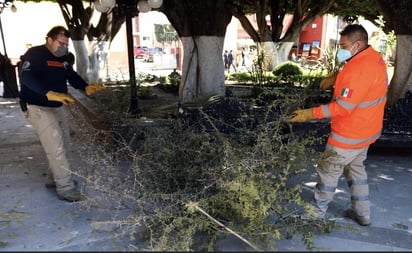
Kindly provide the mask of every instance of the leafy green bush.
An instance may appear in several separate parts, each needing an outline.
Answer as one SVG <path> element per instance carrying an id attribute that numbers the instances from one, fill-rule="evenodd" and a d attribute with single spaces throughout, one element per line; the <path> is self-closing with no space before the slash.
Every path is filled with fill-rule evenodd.
<path id="1" fill-rule="evenodd" d="M 280 76 L 288 78 L 288 77 L 297 76 L 301 76 L 303 73 L 303 69 L 297 64 L 291 61 L 287 61 L 278 65 L 273 69 L 272 73 L 276 76 Z"/>
<path id="2" fill-rule="evenodd" d="M 181 76 L 176 70 L 175 68 L 174 71 L 169 74 L 167 78 L 171 85 L 178 86 L 180 85 L 181 81 Z"/>
<path id="3" fill-rule="evenodd" d="M 252 77 L 250 73 L 248 72 L 235 72 L 233 73 L 227 74 L 226 79 L 226 80 L 231 81 L 233 81 L 241 83 L 245 83 L 250 82 L 252 81 Z"/>

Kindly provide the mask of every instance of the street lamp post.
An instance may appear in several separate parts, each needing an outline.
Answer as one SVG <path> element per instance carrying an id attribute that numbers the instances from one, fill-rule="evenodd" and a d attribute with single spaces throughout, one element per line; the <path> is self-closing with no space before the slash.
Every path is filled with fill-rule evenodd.
<path id="1" fill-rule="evenodd" d="M 13 0 L 1 0 L 0 3 L 0 31 L 3 44 L 4 52 L 4 54 L 7 58 L 7 53 L 5 43 L 3 30 L 1 20 L 1 15 L 3 11 L 6 7 L 10 7 L 12 11 L 12 12 L 16 12 L 17 10 L 16 6 L 13 4 Z"/>
<path id="2" fill-rule="evenodd" d="M 132 18 L 138 14 L 137 7 L 137 0 L 95 0 L 94 4 L 96 9 L 100 12 L 106 12 L 110 9 L 114 7 L 117 2 L 117 4 L 119 9 L 125 12 L 125 17 L 126 26 L 127 48 L 128 62 L 129 72 L 130 94 L 130 105 L 128 111 L 131 115 L 139 116 L 140 110 L 138 104 L 138 100 L 136 80 L 134 58 L 133 42 L 132 29 Z"/>
<path id="3" fill-rule="evenodd" d="M 0 76 L 1 81 L 3 81 L 3 98 L 16 98 L 20 95 L 18 93 L 17 80 L 15 66 L 12 65 L 9 58 L 8 59 L 6 48 L 3 30 L 1 19 L 1 15 L 6 7 L 10 7 L 12 12 L 16 12 L 17 10 L 16 6 L 13 4 L 13 0 L 0 0 L 0 32 L 3 45 L 4 55 L 1 55 L 0 62 L 1 69 Z"/>
<path id="4" fill-rule="evenodd" d="M 118 8 L 124 11 L 125 15 L 126 29 L 127 45 L 128 63 L 129 67 L 130 91 L 130 105 L 128 111 L 131 115 L 139 116 L 141 112 L 138 105 L 138 99 L 137 90 L 135 69 L 134 54 L 133 35 L 132 26 L 132 18 L 138 15 L 139 11 L 142 12 L 149 12 L 152 8 L 155 9 L 159 8 L 162 4 L 164 0 L 116 0 L 95 0 L 95 6 L 97 10 L 101 12 L 105 12 L 114 6 L 116 1 Z"/>
<path id="5" fill-rule="evenodd" d="M 134 58 L 134 47 L 133 43 L 132 22 L 132 18 L 138 15 L 138 11 L 143 12 L 147 12 L 154 8 L 154 9 L 159 8 L 162 4 L 164 0 L 150 0 L 146 1 L 142 0 L 117 0 L 119 7 L 125 11 L 126 17 L 126 30 L 127 42 L 128 58 L 129 68 L 131 96 L 130 106 L 128 112 L 132 115 L 140 115 L 141 112 L 138 106 L 138 101 L 136 80 Z"/>
<path id="6" fill-rule="evenodd" d="M 117 3 L 120 8 L 125 11 L 126 33 L 127 41 L 128 63 L 129 67 L 130 91 L 130 105 L 128 111 L 131 115 L 139 116 L 141 112 L 138 105 L 138 99 L 137 90 L 135 69 L 134 58 L 134 50 L 132 28 L 132 18 L 138 14 L 137 9 L 137 0 L 117 0 Z"/>

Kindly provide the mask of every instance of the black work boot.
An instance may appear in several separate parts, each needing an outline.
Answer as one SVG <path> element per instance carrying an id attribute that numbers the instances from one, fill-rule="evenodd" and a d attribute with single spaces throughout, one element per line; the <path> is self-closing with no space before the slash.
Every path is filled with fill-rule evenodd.
<path id="1" fill-rule="evenodd" d="M 359 225 L 363 226 L 367 226 L 371 224 L 371 220 L 370 216 L 360 216 L 352 209 L 347 209 L 345 212 L 345 217 L 347 217 L 356 221 Z"/>
<path id="2" fill-rule="evenodd" d="M 45 187 L 48 188 L 56 188 L 56 182 L 53 180 L 49 180 L 45 183 Z M 78 184 L 79 183 L 75 180 L 73 180 L 74 185 L 77 186 Z"/>
<path id="3" fill-rule="evenodd" d="M 71 202 L 75 202 L 81 200 L 81 194 L 77 190 L 73 189 L 63 192 L 59 193 L 57 193 L 57 197 L 61 200 L 65 200 Z"/>

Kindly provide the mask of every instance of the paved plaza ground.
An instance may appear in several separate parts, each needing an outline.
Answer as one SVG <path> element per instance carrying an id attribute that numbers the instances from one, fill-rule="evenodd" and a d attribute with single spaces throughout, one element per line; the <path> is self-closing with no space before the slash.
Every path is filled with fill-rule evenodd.
<path id="1" fill-rule="evenodd" d="M 48 189 L 44 187 L 47 162 L 37 137 L 32 127 L 25 120 L 16 99 L 0 98 L 0 216 L 0 250 L 7 251 L 134 251 L 136 242 L 131 243 L 127 237 L 120 237 L 112 226 L 94 227 L 95 222 L 120 218 L 127 215 L 128 210 L 113 210 L 91 205 L 87 208 L 80 203 L 70 203 L 58 200 L 54 189 Z M 350 198 L 346 184 L 342 177 L 334 201 L 327 212 L 338 219 L 337 223 L 343 225 L 343 229 L 315 238 L 314 243 L 317 250 L 326 251 L 412 251 L 412 203 L 411 199 L 412 185 L 412 151 L 406 148 L 398 149 L 393 147 L 387 148 L 371 149 L 367 162 L 370 186 L 370 197 L 372 205 L 372 226 L 361 227 L 351 220 L 340 218 L 343 210 L 347 208 Z M 230 237 L 219 242 L 220 251 L 252 251 L 236 238 Z M 279 251 L 306 251 L 304 245 L 295 238 L 275 243 Z M 315 183 L 315 174 L 313 170 L 310 177 L 305 179 L 304 194 L 309 197 Z M 80 137 L 73 127 L 72 150 L 82 142 Z M 83 165 L 80 157 L 74 150 L 72 154 L 74 165 Z"/>

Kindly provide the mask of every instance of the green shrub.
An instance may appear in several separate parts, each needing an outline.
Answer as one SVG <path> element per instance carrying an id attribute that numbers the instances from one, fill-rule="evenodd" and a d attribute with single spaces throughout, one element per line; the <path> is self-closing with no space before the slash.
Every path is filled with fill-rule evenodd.
<path id="1" fill-rule="evenodd" d="M 167 78 L 164 76 L 160 76 L 159 78 L 159 82 L 162 83 L 162 84 L 167 82 Z"/>
<path id="2" fill-rule="evenodd" d="M 178 86 L 180 85 L 181 80 L 181 76 L 176 70 L 175 68 L 174 71 L 169 74 L 167 78 L 171 85 Z"/>
<path id="3" fill-rule="evenodd" d="M 297 64 L 293 62 L 289 61 L 288 61 L 280 64 L 275 67 L 272 72 L 275 76 L 282 76 L 288 78 L 288 77 L 297 76 L 301 76 L 303 73 L 303 69 Z"/>
<path id="4" fill-rule="evenodd" d="M 228 81 L 235 81 L 241 83 L 245 83 L 250 82 L 252 81 L 252 77 L 250 73 L 246 72 L 233 72 L 235 73 L 226 74 L 228 75 L 226 77 Z"/>

